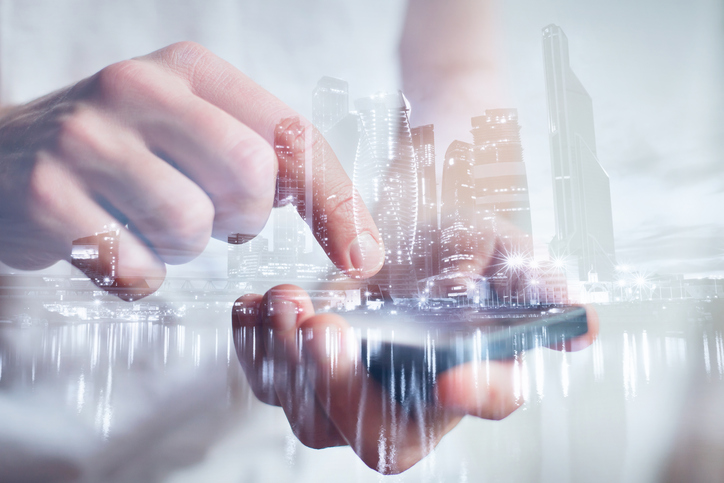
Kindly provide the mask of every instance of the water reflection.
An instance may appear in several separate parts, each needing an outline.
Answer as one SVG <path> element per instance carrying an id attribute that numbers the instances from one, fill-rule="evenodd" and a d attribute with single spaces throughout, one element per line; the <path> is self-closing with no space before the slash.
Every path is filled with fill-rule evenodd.
<path id="1" fill-rule="evenodd" d="M 231 327 L 226 318 L 183 323 L 95 321 L 25 327 L 7 323 L 0 324 L 0 413 L 33 415 L 42 412 L 44 421 L 56 422 L 27 430 L 12 429 L 12 421 L 0 428 L 0 448 L 22 443 L 24 464 L 35 464 L 51 440 L 70 430 L 77 434 L 62 451 L 53 449 L 88 474 L 105 474 L 120 465 L 119 458 L 143 459 L 138 452 L 151 447 L 172 444 L 164 438 L 182 421 L 206 416 L 205 430 L 187 437 L 187 445 L 199 456 L 226 437 L 223 429 L 256 413 L 254 398 L 239 370 Z M 449 441 L 421 464 L 434 475 L 446 475 L 454 461 L 458 477 L 463 466 L 470 481 L 495 471 L 496 463 L 476 461 L 476 449 L 493 437 L 503 449 L 514 443 L 519 458 L 556 439 L 551 432 L 563 429 L 569 467 L 576 468 L 577 455 L 590 454 L 591 463 L 578 477 L 599 464 L 604 475 L 620 478 L 623 458 L 639 450 L 634 435 L 660 424 L 658 431 L 673 435 L 675 422 L 665 423 L 684 402 L 689 374 L 700 374 L 712 383 L 724 379 L 724 334 L 721 322 L 708 316 L 706 304 L 684 304 L 664 310 L 655 306 L 600 306 L 602 329 L 600 338 L 585 351 L 571 353 L 540 349 L 522 352 L 514 359 L 511 384 L 515 398 L 526 401 L 520 410 L 500 424 L 510 433 L 485 425 L 485 431 L 468 431 L 470 422 L 444 440 Z M 381 408 L 394 429 L 407 420 L 418 426 L 422 445 L 432 445 L 437 439 L 422 419 L 414 420 L 423 398 L 398 411 L 396 395 L 387 393 Z M 265 449 L 282 465 L 299 465 L 311 459 L 325 461 L 327 452 L 311 453 L 286 432 L 277 447 Z M 261 379 L 271 385 L 279 378 L 300 391 L 289 391 L 289 398 L 313 398 L 312 392 L 301 390 L 311 376 L 305 371 L 283 373 L 273 360 L 263 360 Z M 539 458 L 524 463 L 528 475 L 558 474 Z M 379 441 L 380 455 L 393 450 L 397 433 L 385 433 Z M 491 361 L 483 361 L 478 370 L 480 381 L 491 381 Z M 258 337 L 254 334 L 247 340 L 252 358 L 259 357 Z M 522 441 L 512 443 L 516 433 L 520 438 L 523 424 L 536 429 Z M 515 457 L 490 449 L 498 460 L 510 462 Z M 430 368 L 435 364 L 434 339 L 430 339 Z M 256 463 L 254 453 L 240 457 L 251 467 Z M 296 345 L 294 350 L 303 357 L 303 345 Z M 606 414 L 603 422 L 593 414 Z M 353 410 L 362 414 L 364 406 Z M 275 418 L 284 419 L 281 410 Z"/>

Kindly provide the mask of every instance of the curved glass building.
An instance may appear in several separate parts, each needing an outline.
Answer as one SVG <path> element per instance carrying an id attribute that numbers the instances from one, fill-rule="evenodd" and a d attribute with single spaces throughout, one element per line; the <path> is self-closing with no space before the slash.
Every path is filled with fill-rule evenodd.
<path id="1" fill-rule="evenodd" d="M 387 292 L 394 298 L 413 296 L 417 292 L 412 260 L 417 218 L 418 184 L 417 167 L 409 122 L 409 105 L 400 91 L 395 94 L 382 93 L 357 100 L 355 104 L 361 123 L 361 132 L 354 167 L 353 181 L 365 204 L 372 214 L 381 234 L 385 248 L 385 263 L 382 269 L 369 283 L 380 284 L 380 289 Z M 355 206 L 355 218 L 360 210 Z"/>

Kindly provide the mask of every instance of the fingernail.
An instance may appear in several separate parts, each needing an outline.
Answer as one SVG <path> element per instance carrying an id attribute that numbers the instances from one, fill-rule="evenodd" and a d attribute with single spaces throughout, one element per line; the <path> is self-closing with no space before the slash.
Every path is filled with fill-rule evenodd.
<path id="1" fill-rule="evenodd" d="M 370 233 L 363 233 L 356 238 L 352 243 L 350 247 L 350 259 L 354 269 L 352 275 L 359 278 L 363 278 L 371 276 L 381 268 L 384 262 L 384 254 L 380 245 Z"/>
<path id="2" fill-rule="evenodd" d="M 248 325 L 251 326 L 255 325 L 258 315 L 259 303 L 258 296 L 251 294 L 247 294 L 238 299 L 234 304 L 233 310 L 232 314 L 237 325 L 244 326 Z"/>
<path id="3" fill-rule="evenodd" d="M 272 299 L 269 304 L 268 312 L 267 314 L 270 327 L 276 330 L 283 332 L 293 329 L 296 325 L 297 315 L 298 314 L 297 305 L 291 301 L 283 299 Z"/>

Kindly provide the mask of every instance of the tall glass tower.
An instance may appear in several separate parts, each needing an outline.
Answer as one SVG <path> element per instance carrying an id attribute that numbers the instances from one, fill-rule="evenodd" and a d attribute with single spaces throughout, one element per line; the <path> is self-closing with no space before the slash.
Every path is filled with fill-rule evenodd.
<path id="1" fill-rule="evenodd" d="M 532 228 L 526 168 L 523 159 L 517 109 L 488 109 L 483 116 L 472 118 L 474 173 L 476 193 L 477 219 L 494 227 L 499 216 L 517 228 L 516 234 L 506 231 L 497 233 L 501 237 L 513 238 L 509 244 L 514 252 L 527 256 L 533 256 Z"/>
<path id="2" fill-rule="evenodd" d="M 554 254 L 575 257 L 578 261 L 580 280 L 587 280 L 590 273 L 596 273 L 601 281 L 613 280 L 615 255 L 609 178 L 597 159 L 592 102 L 591 98 L 570 67 L 567 37 L 559 26 L 551 24 L 543 29 L 543 46 L 549 119 L 549 131 L 555 210 L 556 236 L 550 245 Z"/>
<path id="3" fill-rule="evenodd" d="M 430 277 L 439 273 L 439 256 L 440 244 L 438 226 L 438 212 L 435 158 L 434 129 L 432 124 L 411 129 L 413 145 L 417 162 L 418 188 L 417 223 L 415 242 L 413 252 L 413 262 L 418 280 Z"/>
<path id="4" fill-rule="evenodd" d="M 478 229 L 475 214 L 476 203 L 475 186 L 473 175 L 472 145 L 456 140 L 449 147 L 445 155 L 442 180 L 441 255 L 441 274 L 448 274 L 458 272 L 475 272 L 473 261 L 478 247 L 476 245 Z"/>
<path id="5" fill-rule="evenodd" d="M 349 113 L 348 88 L 348 83 L 340 79 L 325 76 L 318 81 L 317 85 L 313 91 L 313 107 L 312 120 L 314 125 L 323 133 L 329 130 Z"/>
<path id="6" fill-rule="evenodd" d="M 299 118 L 290 118 L 281 121 L 277 126 L 275 132 L 275 150 L 277 157 L 286 165 L 286 172 L 278 174 L 276 190 L 277 202 L 281 205 L 292 204 L 305 220 L 312 222 L 311 183 L 306 181 L 310 174 L 306 150 L 299 151 L 296 146 L 298 142 L 306 145 L 306 136 L 308 132 L 301 123 Z M 303 219 L 292 210 L 287 208 L 274 210 L 272 216 L 274 239 L 273 248 L 278 263 L 280 273 L 286 273 L 294 277 L 306 245 L 306 234 Z"/>
<path id="7" fill-rule="evenodd" d="M 366 206 L 372 214 L 383 239 L 385 247 L 385 263 L 382 269 L 369 283 L 377 283 L 394 298 L 410 297 L 417 291 L 412 259 L 417 219 L 418 193 L 418 176 L 409 123 L 409 104 L 400 91 L 395 94 L 383 93 L 357 100 L 355 104 L 362 126 L 354 167 L 353 181 Z M 360 211 L 355 207 L 355 218 Z"/>
<path id="8" fill-rule="evenodd" d="M 310 144 L 313 148 L 311 178 L 307 177 L 308 186 L 313 186 L 314 198 L 323 199 L 327 197 L 326 166 L 336 158 L 351 178 L 359 135 L 359 122 L 356 113 L 349 113 L 348 83 L 343 80 L 325 76 L 319 80 L 312 94 L 312 114 L 313 123 L 316 129 L 313 134 L 314 138 Z M 318 209 L 313 213 L 314 219 L 310 224 L 323 247 L 327 247 L 328 243 L 327 222 L 327 215 L 324 210 Z M 319 136 L 323 136 L 327 143 L 320 142 Z M 331 152 L 324 147 L 326 143 L 332 148 Z"/>

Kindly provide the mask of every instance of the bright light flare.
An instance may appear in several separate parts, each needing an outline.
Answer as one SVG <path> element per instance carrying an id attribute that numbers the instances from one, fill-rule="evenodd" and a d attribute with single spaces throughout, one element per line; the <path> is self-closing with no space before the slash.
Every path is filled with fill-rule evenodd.
<path id="1" fill-rule="evenodd" d="M 522 255 L 518 254 L 513 254 L 505 257 L 505 265 L 508 270 L 517 270 L 523 268 L 525 264 L 525 259 Z"/>

